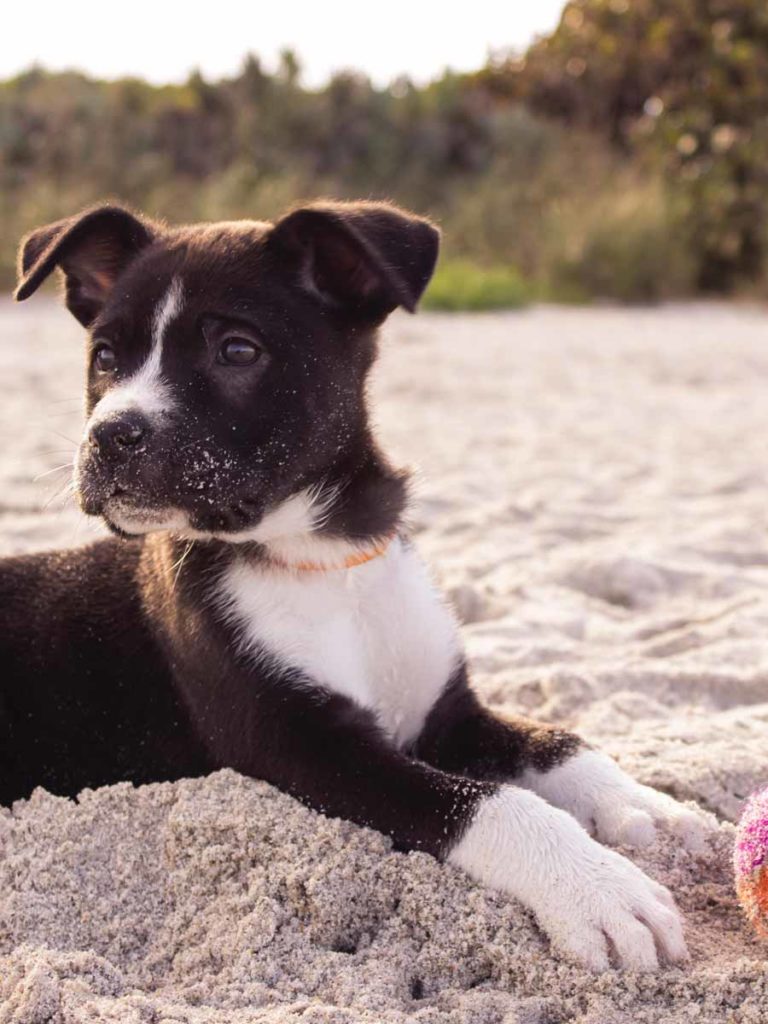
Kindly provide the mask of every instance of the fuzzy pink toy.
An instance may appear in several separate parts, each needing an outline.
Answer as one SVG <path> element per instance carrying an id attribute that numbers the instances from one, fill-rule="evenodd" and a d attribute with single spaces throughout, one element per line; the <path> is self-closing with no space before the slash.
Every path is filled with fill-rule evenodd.
<path id="1" fill-rule="evenodd" d="M 768 786 L 752 794 L 747 802 L 738 825 L 734 857 L 736 889 L 741 905 L 759 936 L 768 937 Z"/>

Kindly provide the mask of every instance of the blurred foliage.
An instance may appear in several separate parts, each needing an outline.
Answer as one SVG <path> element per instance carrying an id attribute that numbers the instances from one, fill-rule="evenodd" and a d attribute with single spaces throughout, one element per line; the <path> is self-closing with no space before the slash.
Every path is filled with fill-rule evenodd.
<path id="1" fill-rule="evenodd" d="M 423 299 L 423 308 L 444 311 L 471 311 L 523 307 L 535 297 L 531 285 L 511 266 L 480 266 L 467 260 L 445 260 L 440 263 Z"/>
<path id="2" fill-rule="evenodd" d="M 556 32 L 534 44 L 523 58 L 499 59 L 478 76 L 499 98 L 522 103 L 535 113 L 595 133 L 634 160 L 660 170 L 677 212 L 685 212 L 679 224 L 693 260 L 694 283 L 700 290 L 725 292 L 761 280 L 765 274 L 768 212 L 768 4 L 763 0 L 576 0 L 567 4 Z"/>
<path id="3" fill-rule="evenodd" d="M 237 217 L 271 218 L 289 206 L 316 196 L 389 198 L 437 218 L 444 230 L 446 263 L 427 300 L 441 309 L 520 302 L 533 294 L 586 300 L 595 296 L 644 301 L 689 294 L 759 287 L 766 274 L 768 197 L 768 5 L 758 0 L 573 0 L 552 35 L 535 42 L 524 56 L 498 55 L 474 75 L 447 74 L 422 88 L 403 78 L 382 90 L 354 71 L 339 72 L 320 90 L 303 89 L 297 59 L 287 51 L 273 74 L 251 55 L 234 78 L 211 83 L 195 72 L 185 84 L 157 87 L 136 79 L 97 81 L 75 72 L 52 74 L 36 68 L 0 84 L 0 277 L 5 285 L 12 279 L 15 243 L 25 230 L 103 198 L 116 198 L 171 221 Z"/>
<path id="4" fill-rule="evenodd" d="M 572 204 L 559 221 L 573 240 L 570 250 L 566 247 L 553 254 L 549 274 L 553 294 L 558 298 L 585 301 L 595 296 L 627 302 L 635 301 L 652 302 L 691 294 L 695 270 L 695 260 L 688 242 L 683 211 L 658 181 L 642 181 L 634 173 L 624 173 L 624 188 L 619 187 L 621 179 L 614 181 L 614 189 L 604 196 L 598 192 L 591 203 Z"/>

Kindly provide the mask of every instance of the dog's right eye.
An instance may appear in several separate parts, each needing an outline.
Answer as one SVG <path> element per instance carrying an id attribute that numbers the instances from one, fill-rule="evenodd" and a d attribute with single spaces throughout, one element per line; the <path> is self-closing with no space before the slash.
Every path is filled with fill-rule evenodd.
<path id="1" fill-rule="evenodd" d="M 113 372 L 117 366 L 117 358 L 114 350 L 109 344 L 101 343 L 95 349 L 93 360 L 96 370 L 103 373 Z"/>
<path id="2" fill-rule="evenodd" d="M 221 346 L 217 359 L 218 362 L 234 366 L 248 366 L 257 362 L 262 354 L 262 348 L 248 338 L 237 335 L 228 335 Z"/>

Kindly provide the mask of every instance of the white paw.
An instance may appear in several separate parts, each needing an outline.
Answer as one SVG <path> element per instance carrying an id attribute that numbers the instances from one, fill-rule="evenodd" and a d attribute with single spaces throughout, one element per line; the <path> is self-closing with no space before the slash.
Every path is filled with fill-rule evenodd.
<path id="1" fill-rule="evenodd" d="M 519 783 L 532 790 L 549 802 L 573 815 L 588 832 L 604 842 L 641 848 L 654 842 L 658 826 L 676 835 L 689 852 L 698 853 L 707 849 L 706 837 L 717 829 L 717 821 L 712 815 L 697 807 L 683 805 L 669 796 L 637 782 L 620 769 L 610 757 L 597 751 L 587 750 L 575 755 L 562 764 L 546 772 L 526 770 Z"/>
<path id="2" fill-rule="evenodd" d="M 554 945 L 567 956 L 596 971 L 606 970 L 612 962 L 617 966 L 640 971 L 657 970 L 661 958 L 673 964 L 685 961 L 688 957 L 680 915 L 668 890 L 651 879 L 626 858 L 591 841 L 596 850 L 581 854 L 579 875 L 560 887 L 554 883 L 548 895 L 532 908 Z"/>
<path id="3" fill-rule="evenodd" d="M 668 891 L 625 858 L 593 841 L 572 817 L 528 792 L 506 785 L 479 806 L 472 823 L 447 858 L 481 882 L 517 897 L 532 910 L 555 947 L 568 957 L 596 971 L 607 970 L 611 964 L 644 972 L 657 968 L 661 959 L 677 964 L 688 958 L 680 916 Z"/>

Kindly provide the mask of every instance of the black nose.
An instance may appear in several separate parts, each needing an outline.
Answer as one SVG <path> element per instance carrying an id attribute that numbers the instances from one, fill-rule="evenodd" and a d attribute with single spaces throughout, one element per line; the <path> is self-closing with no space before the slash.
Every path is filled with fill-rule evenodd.
<path id="1" fill-rule="evenodd" d="M 146 421 L 140 414 L 133 412 L 125 412 L 100 421 L 93 425 L 89 430 L 88 439 L 91 445 L 98 448 L 100 452 L 106 455 L 126 455 L 137 449 L 148 433 L 148 425 Z"/>

